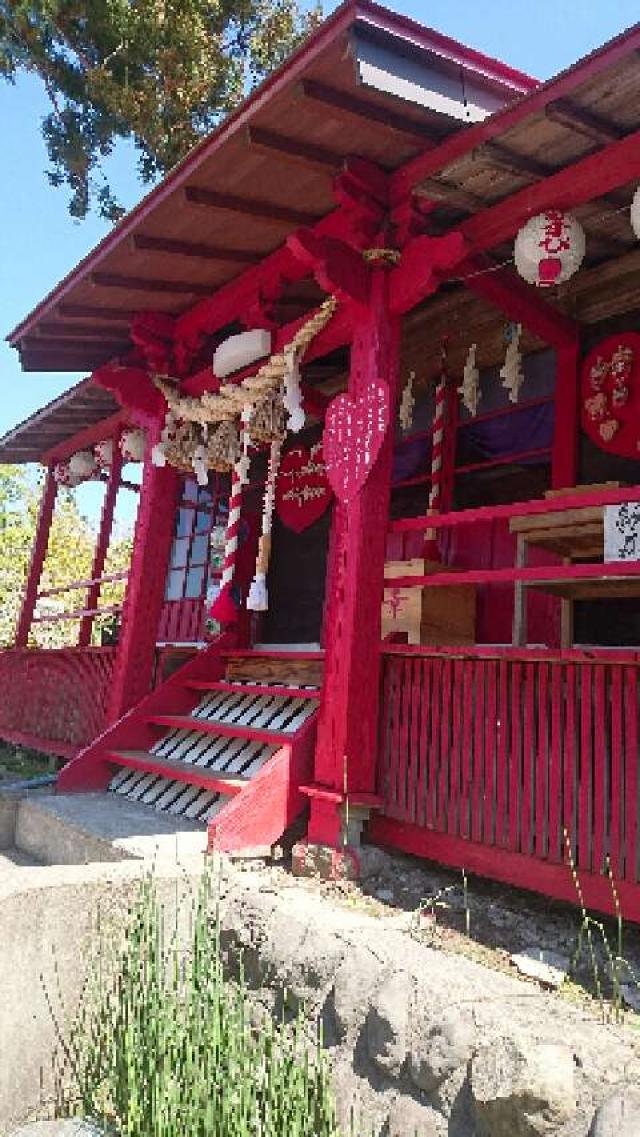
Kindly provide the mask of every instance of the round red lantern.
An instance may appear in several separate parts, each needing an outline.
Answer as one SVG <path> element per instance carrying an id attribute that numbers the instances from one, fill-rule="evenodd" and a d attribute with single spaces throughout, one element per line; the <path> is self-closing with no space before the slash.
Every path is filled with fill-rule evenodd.
<path id="1" fill-rule="evenodd" d="M 584 231 L 579 223 L 572 215 L 559 210 L 549 210 L 532 218 L 517 233 L 514 250 L 514 257 L 517 270 L 526 281 L 539 287 L 547 287 L 562 283 L 570 278 L 579 269 L 585 254 L 586 244 Z"/>

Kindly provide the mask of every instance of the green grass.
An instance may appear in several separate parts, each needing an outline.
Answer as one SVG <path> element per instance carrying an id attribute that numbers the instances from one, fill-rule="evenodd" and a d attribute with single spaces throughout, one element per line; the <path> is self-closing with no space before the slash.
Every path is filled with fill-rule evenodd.
<path id="1" fill-rule="evenodd" d="M 121 943 L 109 950 L 105 937 L 100 934 L 98 962 L 90 970 L 77 1014 L 66 1029 L 57 1024 L 59 1047 L 54 1060 L 55 1116 L 89 1118 L 122 1137 L 338 1137 L 334 1100 L 327 1066 L 312 1025 L 301 1016 L 289 1024 L 265 1014 L 258 1023 L 243 977 L 231 982 L 223 973 L 210 873 L 205 873 L 199 890 L 187 953 L 178 951 L 176 935 L 167 946 L 164 941 L 162 914 L 152 876 L 145 881 Z"/>
<path id="2" fill-rule="evenodd" d="M 23 779 L 35 777 L 54 772 L 57 768 L 58 760 L 54 757 L 23 747 L 11 745 L 0 740 L 0 779 Z"/>

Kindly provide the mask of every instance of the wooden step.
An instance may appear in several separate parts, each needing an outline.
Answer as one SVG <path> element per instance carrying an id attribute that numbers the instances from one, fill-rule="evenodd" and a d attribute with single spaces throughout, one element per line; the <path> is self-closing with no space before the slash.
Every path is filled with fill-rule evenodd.
<path id="1" fill-rule="evenodd" d="M 120 751 L 114 750 L 107 753 L 109 760 L 120 766 L 153 774 L 166 778 L 170 777 L 182 782 L 198 786 L 221 794 L 230 796 L 239 793 L 251 779 L 237 775 L 216 774 L 205 767 L 197 766 L 191 763 L 164 759 L 146 751 Z"/>
<path id="2" fill-rule="evenodd" d="M 149 716 L 146 721 L 153 725 L 164 726 L 173 730 L 183 730 L 210 734 L 237 739 L 240 738 L 278 745 L 290 744 L 293 737 L 292 733 L 279 732 L 258 728 L 244 727 L 238 724 L 229 724 L 194 716 L 163 714 Z"/>
<path id="3" fill-rule="evenodd" d="M 304 687 L 277 685 L 270 685 L 265 683 L 233 682 L 222 680 L 215 681 L 193 680 L 185 684 L 191 689 L 199 691 L 214 691 L 234 693 L 244 693 L 252 695 L 277 696 L 308 700 L 318 700 L 320 696 L 319 688 L 310 686 Z"/>
<path id="4" fill-rule="evenodd" d="M 291 683 L 320 687 L 323 679 L 324 659 L 322 653 L 310 653 L 298 654 L 290 653 L 257 653 L 231 654 L 227 657 L 226 676 L 227 681 L 242 680 L 266 682 L 284 686 Z"/>

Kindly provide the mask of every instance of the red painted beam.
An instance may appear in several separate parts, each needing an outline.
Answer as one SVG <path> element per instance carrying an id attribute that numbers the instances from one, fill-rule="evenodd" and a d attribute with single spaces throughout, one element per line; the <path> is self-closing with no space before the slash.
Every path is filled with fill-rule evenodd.
<path id="1" fill-rule="evenodd" d="M 548 208 L 570 209 L 589 202 L 596 198 L 640 177 L 640 130 L 636 130 L 620 141 L 612 143 L 532 185 L 528 186 L 500 202 L 481 211 L 460 224 L 459 229 L 474 251 L 484 251 L 492 248 L 514 235 L 521 224 L 531 217 Z"/>
<path id="2" fill-rule="evenodd" d="M 580 361 L 580 349 L 579 342 L 564 344 L 558 348 L 556 360 L 556 375 L 553 448 L 552 455 L 552 488 L 557 489 L 575 486 L 578 476 L 578 445 L 580 421 L 579 377 Z"/>
<path id="3" fill-rule="evenodd" d="M 579 334 L 579 325 L 555 309 L 553 305 L 540 298 L 539 292 L 528 285 L 514 273 L 503 269 L 487 271 L 491 266 L 481 257 L 470 257 L 459 266 L 460 273 L 467 288 L 496 307 L 511 320 L 520 323 L 532 333 L 552 346 L 575 345 Z"/>
<path id="4" fill-rule="evenodd" d="M 569 867 L 490 845 L 486 845 L 384 817 L 374 816 L 369 823 L 368 836 L 374 843 L 394 848 L 442 864 L 540 893 L 576 905 L 580 903 Z M 592 873 L 580 872 L 580 883 L 587 906 L 615 916 L 615 910 L 610 881 L 606 875 L 598 876 Z M 640 885 L 617 880 L 616 887 L 626 919 L 638 921 L 640 909 Z"/>
<path id="5" fill-rule="evenodd" d="M 125 417 L 121 410 L 112 415 L 95 423 L 53 447 L 42 456 L 41 462 L 54 464 L 65 460 L 78 450 L 89 449 L 98 442 L 105 440 L 113 436 L 116 431 L 124 425 Z"/>
<path id="6" fill-rule="evenodd" d="M 640 560 L 631 562 L 610 562 L 517 568 L 486 569 L 440 572 L 436 572 L 430 575 L 411 575 L 395 577 L 387 583 L 395 588 L 422 587 L 440 587 L 467 584 L 508 584 L 520 582 L 532 585 L 599 579 L 618 579 L 640 576 Z"/>
<path id="7" fill-rule="evenodd" d="M 640 501 L 640 486 L 608 489 L 582 493 L 572 493 L 568 491 L 566 495 L 543 499 L 492 506 L 482 506 L 466 510 L 450 512 L 446 514 L 399 519 L 390 523 L 389 532 L 423 531 L 434 528 L 446 528 L 492 520 L 503 520 L 515 517 L 533 516 L 565 510 L 594 507 Z"/>
<path id="8" fill-rule="evenodd" d="M 217 775 L 206 768 L 185 762 L 180 762 L 156 758 L 151 754 L 143 752 L 107 750 L 106 755 L 108 760 L 119 766 L 142 771 L 164 777 L 173 777 L 178 781 L 199 786 L 208 790 L 231 796 L 240 793 L 248 781 L 236 776 L 221 774 Z"/>

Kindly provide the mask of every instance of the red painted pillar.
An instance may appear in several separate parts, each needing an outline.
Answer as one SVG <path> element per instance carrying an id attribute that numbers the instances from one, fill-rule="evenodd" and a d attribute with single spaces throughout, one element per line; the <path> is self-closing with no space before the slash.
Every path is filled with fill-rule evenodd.
<path id="1" fill-rule="evenodd" d="M 578 444 L 580 424 L 579 388 L 580 345 L 577 340 L 556 348 L 556 382 L 551 481 L 554 489 L 576 486 L 578 474 Z"/>
<path id="2" fill-rule="evenodd" d="M 322 705 L 319 722 L 308 838 L 313 843 L 338 845 L 340 837 L 340 809 L 345 783 L 350 800 L 375 792 L 376 778 L 380 645 L 386 535 L 388 525 L 395 410 L 398 393 L 399 318 L 390 314 L 388 304 L 388 279 L 384 267 L 373 270 L 370 305 L 357 324 L 351 350 L 349 393 L 355 400 L 373 379 L 381 379 L 390 386 L 392 414 L 386 437 L 375 464 L 359 495 L 347 505 L 336 500 L 333 517 L 332 550 L 325 628 L 325 674 Z"/>
<path id="3" fill-rule="evenodd" d="M 117 496 L 120 485 L 122 458 L 119 445 L 119 432 L 114 438 L 113 457 L 102 507 L 100 524 L 91 571 L 91 580 L 98 580 L 103 574 L 112 531 Z M 87 615 L 81 620 L 78 642 L 79 646 L 89 646 L 94 620 L 94 615 Z M 101 588 L 100 584 L 92 584 L 88 590 L 85 608 L 89 610 L 95 609 L 99 601 Z"/>
<path id="4" fill-rule="evenodd" d="M 31 559 L 22 606 L 16 629 L 15 647 L 26 647 L 36 604 L 40 580 L 47 552 L 50 531 L 54 512 L 57 493 L 57 484 L 53 472 L 53 465 L 48 469 L 41 501 Z"/>
<path id="5" fill-rule="evenodd" d="M 173 467 L 157 468 L 151 462 L 151 447 L 160 439 L 161 423 L 156 423 L 147 432 L 147 448 L 127 591 L 125 598 L 121 631 L 107 722 L 114 722 L 149 692 L 153 673 L 156 639 L 160 613 L 164 599 L 167 569 L 174 532 L 181 477 Z"/>

